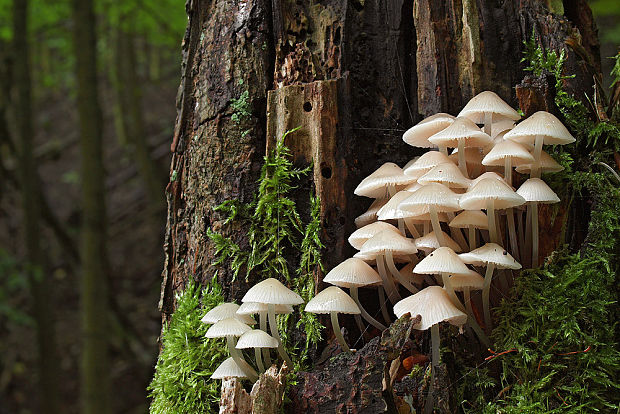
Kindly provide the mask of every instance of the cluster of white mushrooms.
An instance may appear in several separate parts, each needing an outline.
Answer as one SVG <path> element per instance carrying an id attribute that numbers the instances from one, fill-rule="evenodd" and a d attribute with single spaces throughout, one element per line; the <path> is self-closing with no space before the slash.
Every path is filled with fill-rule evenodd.
<path id="1" fill-rule="evenodd" d="M 556 203 L 560 199 L 540 178 L 541 172 L 557 172 L 563 168 L 541 149 L 543 145 L 561 145 L 575 142 L 574 138 L 556 117 L 546 112 L 538 112 L 516 125 L 521 116 L 493 92 L 485 91 L 474 97 L 456 117 L 443 113 L 432 115 L 405 132 L 402 139 L 409 145 L 430 149 L 427 153 L 413 159 L 402 168 L 393 163 L 385 163 L 359 184 L 354 194 L 375 199 L 369 209 L 354 220 L 358 228 L 347 240 L 359 252 L 332 269 L 324 278 L 324 282 L 334 285 L 320 292 L 305 305 L 305 312 L 330 313 L 334 334 L 344 351 L 350 351 L 339 327 L 337 313 L 353 314 L 361 333 L 366 330 L 363 320 L 382 331 L 391 323 L 390 302 L 397 318 L 409 313 L 422 318 L 416 329 L 431 329 L 432 349 L 432 373 L 439 362 L 439 323 L 445 321 L 462 328 L 466 324 L 486 346 L 490 343 L 474 316 L 470 290 L 481 290 L 485 329 L 491 330 L 489 297 L 495 268 L 501 276 L 505 269 L 521 269 L 521 263 L 538 267 L 538 203 Z M 264 370 L 260 352 L 270 364 L 268 347 L 277 347 L 282 358 L 290 363 L 278 336 L 275 314 L 292 312 L 291 305 L 302 304 L 301 298 L 274 279 L 268 279 L 251 288 L 243 299 L 243 305 L 232 315 L 210 317 L 219 307 L 208 313 L 203 321 L 214 324 L 207 333 L 207 337 L 227 337 L 231 357 L 214 373 L 213 378 L 241 375 L 254 380 L 257 372 L 242 358 L 239 348 L 255 347 L 257 369 Z M 360 287 L 376 289 L 382 321 L 363 307 L 357 294 Z M 531 175 L 516 191 L 513 187 L 513 172 Z M 246 324 L 253 322 L 248 314 L 259 313 L 261 331 L 252 331 Z M 268 314 L 272 337 L 266 333 L 265 314 Z M 402 294 L 408 290 L 412 295 L 403 299 Z M 504 290 L 506 281 L 500 276 L 500 283 Z M 259 292 L 261 284 L 269 289 Z M 485 277 L 478 274 L 485 267 Z M 350 296 L 341 289 L 349 288 Z M 462 292 L 462 302 L 456 292 Z"/>

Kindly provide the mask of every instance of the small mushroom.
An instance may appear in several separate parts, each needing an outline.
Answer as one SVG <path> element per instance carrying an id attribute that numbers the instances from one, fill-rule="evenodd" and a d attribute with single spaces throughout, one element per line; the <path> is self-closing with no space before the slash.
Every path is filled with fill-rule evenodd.
<path id="1" fill-rule="evenodd" d="M 376 221 L 377 219 L 377 213 L 380 208 L 390 199 L 388 198 L 384 198 L 380 199 L 375 199 L 370 206 L 367 211 L 355 218 L 354 222 L 357 228 L 361 228 Z"/>
<path id="2" fill-rule="evenodd" d="M 465 210 L 457 215 L 449 224 L 450 227 L 463 228 L 468 228 L 469 250 L 473 250 L 477 247 L 476 238 L 476 229 L 488 229 L 488 219 L 485 213 L 480 210 Z"/>
<path id="3" fill-rule="evenodd" d="M 355 195 L 373 198 L 385 198 L 394 194 L 403 186 L 407 185 L 415 181 L 415 178 L 405 175 L 402 169 L 397 165 L 393 163 L 387 162 L 380 167 L 367 177 L 363 179 L 354 191 Z"/>
<path id="4" fill-rule="evenodd" d="M 446 113 L 438 113 L 424 119 L 412 127 L 403 134 L 403 141 L 411 146 L 425 148 L 436 148 L 436 145 L 428 141 L 429 137 L 451 125 L 454 121 L 455 117 Z M 446 148 L 441 146 L 441 151 L 446 155 Z"/>
<path id="5" fill-rule="evenodd" d="M 365 242 L 376 234 L 380 232 L 385 230 L 389 230 L 399 234 L 399 229 L 391 224 L 382 221 L 378 221 L 367 225 L 360 228 L 355 231 L 349 236 L 348 241 L 351 246 L 357 250 L 360 250 L 362 246 Z"/>
<path id="6" fill-rule="evenodd" d="M 211 326 L 207 331 L 205 335 L 206 338 L 226 338 L 228 351 L 235 362 L 252 382 L 256 381 L 258 375 L 254 369 L 244 360 L 240 351 L 235 348 L 236 344 L 236 338 L 240 336 L 251 329 L 251 328 L 233 317 L 220 320 Z"/>
<path id="7" fill-rule="evenodd" d="M 522 117 L 510 106 L 495 93 L 491 91 L 483 91 L 471 99 L 460 112 L 457 117 L 465 117 L 477 124 L 484 124 L 484 132 L 490 135 L 492 134 L 492 124 L 503 120 L 516 121 Z"/>
<path id="8" fill-rule="evenodd" d="M 450 158 L 448 158 L 447 154 L 437 151 L 428 151 L 421 156 L 414 162 L 410 165 L 407 165 L 403 168 L 405 175 L 410 176 L 416 179 L 420 177 L 425 173 L 437 165 L 448 162 L 451 162 Z"/>
<path id="9" fill-rule="evenodd" d="M 242 369 L 237 365 L 232 357 L 229 357 L 220 364 L 212 374 L 210 378 L 213 379 L 240 378 L 238 379 L 248 378 Z"/>
<path id="10" fill-rule="evenodd" d="M 251 330 L 244 333 L 237 342 L 236 347 L 238 349 L 243 349 L 254 348 L 255 352 L 255 357 L 260 374 L 266 371 L 262 360 L 261 349 L 266 348 L 278 348 L 278 341 L 274 338 L 262 330 Z"/>
<path id="11" fill-rule="evenodd" d="M 213 324 L 223 319 L 230 318 L 235 318 L 247 325 L 252 325 L 256 324 L 256 321 L 248 315 L 237 314 L 237 312 L 240 307 L 240 305 L 233 303 L 227 303 L 225 302 L 213 308 L 204 315 L 200 322 L 207 324 Z"/>
<path id="12" fill-rule="evenodd" d="M 338 321 L 338 313 L 353 314 L 359 314 L 360 310 L 355 301 L 339 288 L 335 286 L 330 286 L 319 293 L 307 303 L 304 310 L 307 312 L 318 314 L 330 314 L 333 332 L 344 351 L 349 352 L 351 351 L 344 339 Z"/>

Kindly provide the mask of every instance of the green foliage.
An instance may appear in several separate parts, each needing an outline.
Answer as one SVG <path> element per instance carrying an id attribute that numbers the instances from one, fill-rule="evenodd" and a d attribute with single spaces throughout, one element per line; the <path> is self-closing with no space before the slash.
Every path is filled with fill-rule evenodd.
<path id="1" fill-rule="evenodd" d="M 200 320 L 207 311 L 224 301 L 221 289 L 215 278 L 202 292 L 199 285 L 190 280 L 184 292 L 177 296 L 177 309 L 173 314 L 169 323 L 164 329 L 162 336 L 162 349 L 155 370 L 155 375 L 149 387 L 151 401 L 150 414 L 219 413 L 219 382 L 208 379 L 213 371 L 228 355 L 225 344 L 217 340 L 204 338 L 207 328 Z"/>
<path id="2" fill-rule="evenodd" d="M 225 217 L 223 225 L 239 225 L 247 230 L 249 249 L 243 250 L 231 239 L 209 229 L 207 235 L 216 247 L 216 259 L 213 265 L 221 265 L 228 260 L 235 279 L 244 268 L 247 281 L 251 273 L 262 279 L 273 277 L 288 282 L 306 302 L 313 297 L 315 289 L 313 273 L 316 268 L 322 268 L 321 260 L 320 219 L 320 201 L 310 193 L 310 219 L 305 226 L 301 218 L 295 202 L 291 197 L 293 192 L 297 187 L 295 183 L 308 174 L 312 167 L 300 169 L 292 165 L 290 150 L 285 146 L 284 141 L 287 135 L 298 129 L 288 131 L 278 142 L 274 150 L 264 158 L 257 194 L 251 203 L 245 204 L 231 200 L 226 201 L 214 209 Z M 302 346 L 295 342 L 289 332 L 293 319 L 297 320 L 297 326 L 305 331 L 305 344 L 295 362 L 299 365 L 305 360 L 310 346 L 314 345 L 320 340 L 322 327 L 315 315 L 303 313 L 294 317 L 288 316 L 279 316 L 279 323 L 282 340 L 292 355 L 299 354 L 295 351 Z M 295 267 L 290 263 L 290 257 L 299 257 L 299 266 Z M 294 270 L 296 277 L 291 277 Z"/>
<path id="3" fill-rule="evenodd" d="M 231 101 L 231 106 L 234 112 L 231 117 L 231 120 L 238 123 L 251 117 L 251 105 L 249 99 L 249 91 L 245 90 L 240 97 Z"/>

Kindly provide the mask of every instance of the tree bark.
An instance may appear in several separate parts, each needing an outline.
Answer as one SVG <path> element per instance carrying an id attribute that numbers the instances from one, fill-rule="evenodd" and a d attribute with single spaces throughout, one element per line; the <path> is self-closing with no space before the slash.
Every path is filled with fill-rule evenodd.
<path id="1" fill-rule="evenodd" d="M 329 0 L 312 4 L 283 0 L 212 1 L 196 0 L 187 2 L 189 21 L 183 45 L 183 67 L 172 152 L 171 179 L 168 188 L 168 212 L 161 303 L 164 321 L 175 308 L 174 295 L 190 277 L 203 281 L 210 279 L 216 270 L 227 299 L 239 300 L 248 287 L 244 280 L 232 281 L 230 269 L 212 267 L 214 249 L 205 234 L 208 227 L 220 232 L 222 220 L 211 208 L 227 199 L 251 200 L 263 155 L 283 132 L 297 126 L 303 127 L 287 138 L 297 164 L 313 163 L 312 184 L 321 198 L 322 241 L 326 245 L 323 260 L 327 271 L 354 253 L 345 238 L 354 230 L 354 218 L 368 208 L 370 201 L 352 195 L 358 182 L 386 161 L 402 164 L 421 152 L 403 143 L 402 132 L 424 117 L 441 111 L 456 114 L 474 94 L 491 89 L 516 108 L 517 100 L 513 88 L 523 79 L 522 46 L 534 31 L 544 48 L 567 49 L 566 72 L 577 75 L 565 83 L 568 91 L 581 99 L 584 91 L 591 91 L 593 66 L 565 44 L 566 38 L 576 39 L 576 30 L 593 32 L 594 25 L 580 14 L 579 22 L 549 12 L 542 1 L 503 2 L 406 0 Z M 246 94 L 252 115 L 235 122 L 233 103 Z M 583 48 L 594 63 L 600 60 L 592 36 Z M 227 232 L 242 248 L 247 245 L 243 229 L 235 228 Z M 305 386 L 303 377 L 294 391 L 297 405 L 312 397 L 302 392 Z M 370 401 L 361 401 L 358 411 L 370 410 Z M 535 103 L 519 101 L 520 105 L 537 111 Z M 390 409 L 390 395 L 383 393 L 384 405 Z M 322 274 L 315 272 L 317 285 L 321 286 Z M 550 97 L 535 96 L 543 103 Z M 344 327 L 355 330 L 352 321 Z"/>
<path id="2" fill-rule="evenodd" d="M 106 244 L 106 207 L 105 198 L 102 131 L 103 125 L 98 93 L 96 54 L 95 18 L 92 0 L 73 0 L 74 43 L 76 60 L 77 94 L 81 152 L 82 218 L 82 239 L 81 260 L 82 266 L 81 301 L 82 325 L 82 387 L 81 392 L 83 412 L 90 414 L 102 414 L 111 412 L 111 400 L 109 374 L 108 337 L 109 333 L 108 316 L 108 287 L 106 281 L 108 266 Z"/>

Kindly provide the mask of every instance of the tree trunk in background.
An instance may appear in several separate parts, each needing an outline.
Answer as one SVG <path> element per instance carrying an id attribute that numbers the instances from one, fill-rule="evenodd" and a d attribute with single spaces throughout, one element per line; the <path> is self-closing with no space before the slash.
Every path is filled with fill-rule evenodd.
<path id="1" fill-rule="evenodd" d="M 22 226 L 26 249 L 25 271 L 28 276 L 33 303 L 33 310 L 36 329 L 39 393 L 39 405 L 42 411 L 53 413 L 58 412 L 58 359 L 56 354 L 52 297 L 47 272 L 44 266 L 40 242 L 41 195 L 37 179 L 37 167 L 33 158 L 34 142 L 34 132 L 32 124 L 30 63 L 30 52 L 28 38 L 28 18 L 29 2 L 25 0 L 14 0 L 13 5 L 13 33 L 18 34 L 13 37 L 13 105 L 15 141 L 18 148 L 23 217 Z"/>
<path id="2" fill-rule="evenodd" d="M 106 273 L 109 269 L 106 250 L 106 211 L 104 181 L 105 174 L 102 157 L 102 115 L 99 103 L 97 78 L 95 24 L 92 0 L 73 0 L 74 43 L 76 60 L 77 88 L 77 102 L 79 118 L 81 154 L 82 214 L 82 247 L 81 251 L 82 271 L 81 302 L 83 340 L 82 345 L 82 372 L 81 393 L 84 413 L 90 414 L 107 413 L 111 412 L 111 399 L 109 377 L 108 337 L 109 333 L 108 314 L 108 287 L 106 281 Z"/>
<path id="3" fill-rule="evenodd" d="M 183 45 L 183 63 L 168 196 L 168 212 L 161 303 L 164 320 L 175 310 L 174 296 L 191 276 L 200 281 L 210 280 L 216 269 L 211 266 L 214 250 L 205 233 L 208 227 L 220 232 L 222 220 L 212 208 L 228 199 L 252 200 L 263 154 L 285 130 L 301 125 L 301 129 L 287 138 L 297 163 L 314 162 L 313 184 L 321 198 L 322 240 L 326 246 L 323 261 L 327 271 L 354 253 L 345 238 L 355 229 L 353 219 L 368 207 L 371 201 L 352 194 L 360 180 L 388 160 L 402 165 L 420 152 L 402 142 L 402 132 L 424 117 L 440 111 L 456 114 L 472 96 L 484 90 L 493 90 L 513 106 L 527 106 L 527 115 L 543 107 L 526 99 L 518 103 L 513 89 L 525 76 L 521 62 L 523 43 L 534 31 L 544 48 L 562 49 L 567 38 L 578 39 L 577 32 L 591 34 L 583 46 L 591 62 L 567 48 L 566 72 L 577 75 L 566 82 L 568 92 L 580 98 L 592 90 L 592 74 L 597 72 L 598 52 L 593 20 L 585 1 L 567 2 L 563 16 L 551 14 L 541 0 L 506 2 L 407 0 L 330 0 L 312 4 L 283 0 L 196 0 L 188 2 L 189 23 Z M 340 403 L 363 411 L 364 406 L 357 392 L 325 395 L 350 381 L 346 369 L 339 369 L 312 389 L 314 401 L 309 407 L 302 377 L 290 396 L 298 406 L 306 406 L 310 412 L 327 412 Z M 239 300 L 248 287 L 243 279 L 232 282 L 231 271 L 224 266 L 217 269 L 227 299 Z M 246 95 L 252 116 L 233 117 L 236 105 Z M 243 229 L 235 228 L 228 234 L 242 247 L 247 246 Z M 378 389 L 376 397 L 387 399 Z M 316 273 L 318 286 L 323 275 Z"/>

